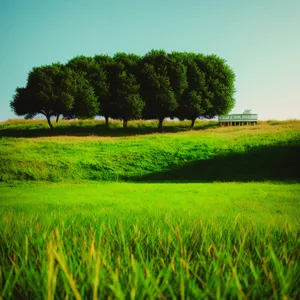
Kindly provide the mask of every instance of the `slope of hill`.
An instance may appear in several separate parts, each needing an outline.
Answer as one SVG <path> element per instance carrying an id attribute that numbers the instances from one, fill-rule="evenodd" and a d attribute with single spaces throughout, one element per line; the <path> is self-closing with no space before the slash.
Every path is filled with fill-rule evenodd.
<path id="1" fill-rule="evenodd" d="M 180 181 L 206 182 L 213 181 L 263 181 L 268 180 L 283 181 L 299 181 L 300 158 L 298 154 L 300 149 L 300 121 L 262 123 L 258 126 L 221 128 L 216 126 L 216 122 L 198 122 L 194 131 L 186 131 L 187 123 L 169 122 L 165 128 L 166 133 L 155 133 L 154 122 L 133 122 L 131 127 L 126 130 L 120 129 L 120 122 L 114 122 L 111 129 L 105 129 L 102 122 L 93 121 L 63 122 L 52 132 L 46 129 L 37 129 L 44 124 L 40 121 L 15 121 L 0 124 L 0 181 L 20 180 L 57 181 L 65 181 L 80 182 L 85 180 L 108 181 L 143 181 L 147 182 Z"/>

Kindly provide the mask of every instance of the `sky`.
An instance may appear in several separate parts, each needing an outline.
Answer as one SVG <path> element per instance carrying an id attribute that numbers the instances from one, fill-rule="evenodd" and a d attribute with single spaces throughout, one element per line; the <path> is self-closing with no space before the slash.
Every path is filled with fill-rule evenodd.
<path id="1" fill-rule="evenodd" d="M 9 107 L 9 103 L 15 92 L 16 87 L 25 87 L 28 74 L 33 67 L 59 62 L 64 63 L 78 55 L 94 56 L 96 54 L 107 54 L 112 56 L 119 51 L 143 55 L 152 49 L 163 49 L 167 51 L 185 51 L 208 54 L 215 54 L 225 59 L 236 75 L 235 92 L 236 105 L 231 113 L 241 113 L 246 109 L 251 109 L 253 113 L 257 113 L 260 120 L 279 119 L 300 119 L 300 0 L 294 0 L 164 0 L 57 0 L 0 0 L 0 122 L 16 117 Z"/>

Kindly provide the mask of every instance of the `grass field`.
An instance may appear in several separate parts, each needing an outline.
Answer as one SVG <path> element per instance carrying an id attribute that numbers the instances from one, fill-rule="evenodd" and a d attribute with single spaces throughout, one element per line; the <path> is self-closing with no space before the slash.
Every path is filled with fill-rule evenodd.
<path id="1" fill-rule="evenodd" d="M 29 124 L 44 124 L 40 121 L 30 121 L 26 126 L 15 122 L 0 125 L 0 158 L 0 181 L 20 180 L 65 181 L 71 182 L 84 180 L 135 181 L 159 182 L 164 181 L 192 181 L 196 182 L 227 181 L 299 180 L 300 159 L 298 154 L 300 150 L 300 121 L 292 121 L 277 125 L 271 125 L 267 123 L 257 126 L 248 127 L 214 128 L 216 122 L 197 122 L 195 131 L 186 131 L 187 126 L 179 125 L 175 122 L 166 122 L 166 128 L 177 133 L 156 134 L 140 134 L 140 129 L 136 131 L 136 127 L 144 130 L 154 128 L 154 123 L 137 122 L 126 130 L 115 128 L 105 131 L 111 135 L 102 136 L 100 130 L 99 135 L 81 136 L 75 131 L 77 125 L 64 130 L 65 135 L 58 136 L 45 128 L 41 137 L 37 137 L 34 128 L 30 130 Z M 97 132 L 98 123 L 98 122 L 78 123 L 85 130 L 91 126 L 90 132 Z M 61 123 L 62 128 L 70 126 L 71 122 Z M 31 138 L 11 137 L 15 135 L 31 136 Z M 176 132 L 179 127 L 183 131 Z M 13 132 L 7 131 L 8 126 Z"/>
<path id="2" fill-rule="evenodd" d="M 110 129 L 101 128 L 104 124 L 93 121 L 73 123 L 64 121 L 54 132 L 39 127 L 45 124 L 40 121 L 11 121 L 0 124 L 0 237 L 0 299 L 210 299 L 245 298 L 266 299 L 296 299 L 300 293 L 300 237 L 300 173 L 300 121 L 281 122 L 272 121 L 249 127 L 216 128 L 215 123 L 197 122 L 195 131 L 187 131 L 188 123 L 167 122 L 164 134 L 155 133 L 154 123 L 134 122 L 128 130 L 123 130 L 116 121 Z"/>

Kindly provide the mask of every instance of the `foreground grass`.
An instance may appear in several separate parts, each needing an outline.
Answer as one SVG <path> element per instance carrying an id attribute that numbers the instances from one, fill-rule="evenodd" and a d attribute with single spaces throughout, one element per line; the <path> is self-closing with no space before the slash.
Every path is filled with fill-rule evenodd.
<path id="1" fill-rule="evenodd" d="M 300 204 L 300 184 L 244 183 L 181 184 L 88 183 L 78 185 L 66 184 L 24 183 L 16 186 L 2 183 L 0 189 L 0 296 L 4 299 L 63 299 L 106 299 L 110 298 L 125 299 L 161 298 L 216 299 L 222 298 L 295 299 L 299 294 L 300 273 L 299 254 Z"/>

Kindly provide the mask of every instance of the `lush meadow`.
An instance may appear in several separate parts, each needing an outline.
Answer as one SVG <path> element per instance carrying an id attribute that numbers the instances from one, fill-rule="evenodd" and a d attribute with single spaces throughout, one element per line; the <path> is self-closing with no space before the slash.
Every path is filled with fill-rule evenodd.
<path id="1" fill-rule="evenodd" d="M 64 122 L 51 132 L 39 121 L 19 122 L 0 123 L 0 278 L 0 297 L 4 299 L 149 299 L 222 299 L 226 298 L 293 299 L 299 297 L 300 269 L 299 257 L 300 199 L 299 170 L 300 122 L 267 122 L 251 127 L 216 128 L 216 123 L 197 122 L 194 131 L 187 131 L 188 124 L 169 121 L 163 134 L 156 133 L 152 122 L 134 122 L 125 131 L 117 121 L 110 129 L 105 129 L 101 122 Z"/>
<path id="2" fill-rule="evenodd" d="M 188 123 L 170 122 L 165 127 L 166 133 L 158 134 L 156 122 L 132 122 L 127 129 L 121 128 L 121 122 L 116 122 L 112 128 L 106 129 L 103 121 L 77 122 L 65 122 L 57 126 L 56 130 L 42 129 L 35 129 L 39 126 L 46 126 L 45 121 L 29 121 L 28 123 L 16 122 L 0 124 L 0 133 L 2 137 L 0 141 L 0 181 L 22 180 L 49 181 L 55 182 L 59 181 L 82 182 L 82 180 L 128 181 L 178 181 L 197 182 L 226 181 L 299 180 L 299 172 L 297 168 L 299 164 L 300 131 L 300 121 L 292 121 L 277 125 L 265 123 L 257 126 L 222 128 L 216 128 L 216 122 L 197 122 L 193 131 L 189 131 Z"/>

